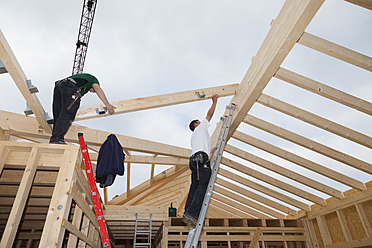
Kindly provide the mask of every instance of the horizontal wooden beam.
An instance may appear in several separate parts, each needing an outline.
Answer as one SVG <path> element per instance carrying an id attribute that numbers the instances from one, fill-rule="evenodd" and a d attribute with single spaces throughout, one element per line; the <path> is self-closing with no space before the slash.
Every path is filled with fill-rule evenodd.
<path id="1" fill-rule="evenodd" d="M 361 68 L 372 72 L 372 58 L 344 47 L 331 42 L 311 34 L 304 32 L 300 39 L 299 38 L 298 43 L 305 46 L 325 54 L 356 66 Z"/>
<path id="2" fill-rule="evenodd" d="M 33 137 L 45 139 L 47 143 L 51 135 L 39 128 L 39 125 L 34 117 L 26 116 L 0 110 L 0 127 L 4 129 L 8 129 L 11 135 L 18 135 L 28 137 Z M 146 140 L 118 134 L 115 134 L 123 148 L 132 151 L 150 153 L 169 156 L 189 158 L 191 151 L 190 149 L 164 144 L 163 143 Z M 78 133 L 83 133 L 85 141 L 89 148 L 90 145 L 97 146 L 101 146 L 111 133 L 90 128 L 72 125 L 65 137 L 65 141 L 78 143 Z"/>
<path id="3" fill-rule="evenodd" d="M 152 214 L 152 221 L 168 221 L 168 208 L 164 207 L 154 206 L 122 206 L 110 205 L 106 205 L 106 209 L 104 212 L 105 220 L 108 221 L 136 221 L 136 213 L 138 213 L 138 218 L 144 219 L 148 219 L 150 214 Z"/>
<path id="4" fill-rule="evenodd" d="M 369 115 L 372 115 L 372 103 L 359 98 L 321 83 L 286 69 L 281 68 L 276 72 L 275 77 L 293 85 L 294 85 L 324 97 L 337 102 L 346 106 L 353 108 L 362 112 Z"/>
<path id="5" fill-rule="evenodd" d="M 200 89 L 187 91 L 154 96 L 119 101 L 111 103 L 116 107 L 115 114 L 119 114 L 156 108 L 185 103 L 206 100 L 211 98 L 213 94 L 217 94 L 221 97 L 230 96 L 235 94 L 238 84 L 232 84 L 228 85 Z M 101 109 L 105 106 L 102 104 L 95 105 L 85 106 L 79 108 L 75 121 L 83 120 L 101 117 L 110 115 L 108 113 L 100 115 L 96 112 L 96 108 Z"/>
<path id="6" fill-rule="evenodd" d="M 188 166 L 189 160 L 185 158 L 169 157 L 159 157 L 139 155 L 126 155 L 125 158 L 124 162 L 126 163 L 137 164 L 147 164 L 166 165 L 167 165 Z M 91 161 L 97 161 L 98 157 L 98 153 L 90 153 L 89 156 L 90 154 Z"/>
<path id="7" fill-rule="evenodd" d="M 338 200 L 328 204 L 325 206 L 317 208 L 307 213 L 307 215 L 304 219 L 312 219 L 318 217 L 316 216 L 326 215 L 330 213 L 334 212 L 338 210 L 347 208 L 358 203 L 364 202 L 372 199 L 372 188 L 369 188 L 369 189 L 359 192 L 356 193 L 343 199 Z"/>

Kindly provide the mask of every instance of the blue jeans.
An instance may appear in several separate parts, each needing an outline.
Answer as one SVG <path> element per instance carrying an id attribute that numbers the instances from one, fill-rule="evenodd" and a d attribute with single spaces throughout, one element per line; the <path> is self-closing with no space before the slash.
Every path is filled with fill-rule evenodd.
<path id="1" fill-rule="evenodd" d="M 185 214 L 190 217 L 194 218 L 196 220 L 198 219 L 204 198 L 204 196 L 208 186 L 211 174 L 210 162 L 207 154 L 204 152 L 198 152 L 191 156 L 189 162 L 189 167 L 191 171 L 191 183 L 188 196 L 186 201 L 185 208 Z M 203 158 L 203 162 L 198 162 L 194 161 L 197 156 L 201 153 Z M 199 181 L 198 179 L 197 168 L 199 166 Z"/>
<path id="2" fill-rule="evenodd" d="M 64 142 L 64 137 L 75 118 L 78 109 L 80 105 L 80 98 L 76 101 L 70 110 L 67 109 L 74 100 L 73 95 L 78 91 L 78 86 L 75 84 L 65 79 L 61 80 L 62 81 L 57 81 L 54 88 L 53 101 L 53 107 L 52 105 L 53 110 L 54 124 L 51 138 L 50 139 L 50 143 L 60 142 Z"/>

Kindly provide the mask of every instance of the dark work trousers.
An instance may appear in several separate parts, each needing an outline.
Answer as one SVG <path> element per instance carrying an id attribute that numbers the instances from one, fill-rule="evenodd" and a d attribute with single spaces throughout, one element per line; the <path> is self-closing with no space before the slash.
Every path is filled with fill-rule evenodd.
<path id="1" fill-rule="evenodd" d="M 80 98 L 76 101 L 70 110 L 66 110 L 69 106 L 75 99 L 74 94 L 78 91 L 78 86 L 74 83 L 66 79 L 61 80 L 55 83 L 53 99 L 53 104 L 52 109 L 53 107 L 54 124 L 51 138 L 50 139 L 50 143 L 64 142 L 64 137 L 75 118 L 78 109 L 80 105 Z"/>
<path id="2" fill-rule="evenodd" d="M 208 186 L 211 174 L 210 162 L 208 156 L 205 152 L 198 152 L 191 156 L 189 162 L 189 167 L 191 171 L 191 183 L 188 196 L 186 201 L 185 208 L 185 212 L 186 216 L 194 218 L 196 220 L 198 219 L 204 198 L 205 193 Z M 203 162 L 199 162 L 199 181 L 197 178 L 197 162 L 194 160 L 199 153 L 201 153 L 203 157 Z"/>

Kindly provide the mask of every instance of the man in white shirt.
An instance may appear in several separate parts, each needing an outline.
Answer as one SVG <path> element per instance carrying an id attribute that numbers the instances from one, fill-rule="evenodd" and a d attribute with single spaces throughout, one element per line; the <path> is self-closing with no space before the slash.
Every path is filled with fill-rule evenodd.
<path id="1" fill-rule="evenodd" d="M 191 176 L 191 184 L 185 207 L 185 211 L 182 220 L 186 223 L 195 228 L 199 215 L 211 174 L 210 162 L 209 158 L 213 152 L 211 149 L 211 138 L 207 129 L 210 127 L 210 121 L 214 113 L 216 107 L 218 96 L 217 94 L 212 96 L 212 105 L 208 111 L 206 117 L 201 122 L 198 120 L 194 120 L 189 124 L 189 128 L 193 131 L 191 138 L 192 155 L 189 161 L 189 166 L 192 173 Z"/>

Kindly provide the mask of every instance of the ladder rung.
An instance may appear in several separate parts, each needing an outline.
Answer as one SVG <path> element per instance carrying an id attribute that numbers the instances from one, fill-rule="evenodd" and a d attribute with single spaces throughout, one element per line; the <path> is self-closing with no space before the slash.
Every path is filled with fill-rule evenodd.
<path id="1" fill-rule="evenodd" d="M 139 234 L 146 234 L 151 232 L 148 230 L 137 230 L 136 233 Z"/>

